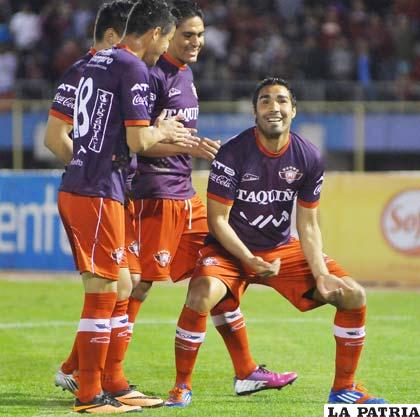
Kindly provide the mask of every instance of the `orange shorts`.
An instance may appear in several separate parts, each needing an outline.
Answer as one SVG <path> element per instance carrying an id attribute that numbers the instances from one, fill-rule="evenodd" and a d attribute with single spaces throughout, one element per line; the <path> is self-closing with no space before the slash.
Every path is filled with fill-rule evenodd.
<path id="1" fill-rule="evenodd" d="M 193 279 L 202 276 L 213 276 L 223 281 L 230 291 L 237 304 L 239 304 L 242 295 L 249 284 L 258 284 L 271 287 L 281 294 L 292 304 L 301 311 L 307 311 L 323 304 L 319 302 L 305 297 L 303 295 L 317 286 L 300 246 L 300 241 L 292 237 L 290 242 L 277 248 L 265 251 L 254 251 L 254 255 L 259 256 L 270 262 L 277 258 L 281 258 L 281 265 L 279 274 L 271 278 L 261 278 L 252 273 L 247 273 L 239 261 L 218 244 L 212 244 L 202 249 L 194 272 Z M 325 256 L 326 264 L 330 273 L 339 277 L 349 276 L 347 272 L 332 259 Z"/>
<path id="2" fill-rule="evenodd" d="M 88 271 L 101 277 L 117 281 L 119 274 L 119 269 L 128 266 L 124 248 L 124 209 L 121 203 L 111 199 L 78 195 L 60 191 L 58 195 L 58 207 L 61 218 L 69 239 L 77 269 L 82 273 Z"/>
<path id="3" fill-rule="evenodd" d="M 134 274 L 141 274 L 141 267 L 139 254 L 140 250 L 139 244 L 139 240 L 135 230 L 135 211 L 134 202 L 130 199 L 128 203 L 124 208 L 125 220 L 125 252 L 127 257 L 128 265 L 130 272 Z"/>
<path id="4" fill-rule="evenodd" d="M 142 269 L 142 279 L 146 281 L 162 281 L 170 278 L 175 282 L 192 276 L 196 264 L 199 250 L 203 247 L 203 243 L 208 231 L 206 209 L 199 196 L 195 195 L 189 200 L 149 199 L 135 200 L 136 224 L 136 230 L 138 234 L 140 245 L 140 258 Z"/>

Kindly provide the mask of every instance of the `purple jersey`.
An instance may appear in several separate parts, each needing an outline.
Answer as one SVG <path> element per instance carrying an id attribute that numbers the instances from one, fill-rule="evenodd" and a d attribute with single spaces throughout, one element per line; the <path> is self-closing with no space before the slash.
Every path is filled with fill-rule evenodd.
<path id="1" fill-rule="evenodd" d="M 151 123 L 148 109 L 149 87 L 149 74 L 145 63 L 126 48 L 119 46 L 97 52 L 87 64 L 80 80 L 76 95 L 74 123 L 73 159 L 69 164 L 61 185 L 60 190 L 82 195 L 110 198 L 123 203 L 130 160 L 129 150 L 126 141 L 126 126 L 147 126 Z"/>
<path id="2" fill-rule="evenodd" d="M 63 76 L 61 77 L 60 82 L 55 95 L 53 101 L 49 114 L 66 122 L 72 125 L 73 123 L 73 116 L 76 91 L 81 77 L 85 67 L 91 58 L 95 55 L 96 51 L 95 49 L 91 48 L 87 54 L 74 63 L 71 67 L 67 69 Z"/>
<path id="3" fill-rule="evenodd" d="M 279 153 L 272 153 L 265 149 L 259 140 L 256 128 L 250 128 L 222 146 L 212 164 L 208 184 L 208 198 L 227 204 L 232 206 L 228 222 L 242 241 L 251 250 L 265 250 L 277 247 L 288 242 L 290 235 L 291 217 L 294 201 L 297 196 L 298 203 L 306 207 L 315 207 L 318 203 L 323 180 L 324 166 L 319 150 L 310 142 L 291 132 L 288 144 L 283 147 Z M 210 235 L 208 242 L 215 241 Z"/>
<path id="4" fill-rule="evenodd" d="M 195 89 L 192 71 L 187 65 L 181 65 L 169 55 L 165 54 L 160 58 L 155 67 L 151 68 L 150 75 L 151 105 L 150 110 L 153 121 L 166 108 L 168 117 L 180 115 L 184 117 L 183 123 L 187 127 L 196 128 L 199 110 L 197 93 Z M 138 175 L 135 180 L 134 193 L 135 198 L 171 199 L 180 200 L 191 198 L 195 193 L 191 182 L 192 158 L 188 155 L 179 155 L 163 158 L 155 158 L 139 157 Z"/>

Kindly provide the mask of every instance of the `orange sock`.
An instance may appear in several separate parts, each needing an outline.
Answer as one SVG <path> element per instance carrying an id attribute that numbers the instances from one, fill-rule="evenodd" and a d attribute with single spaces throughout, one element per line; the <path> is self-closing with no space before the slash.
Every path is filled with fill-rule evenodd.
<path id="1" fill-rule="evenodd" d="M 110 341 L 104 369 L 102 376 L 102 387 L 106 392 L 115 393 L 127 389 L 129 385 L 124 375 L 122 364 L 124 359 L 127 346 L 127 333 L 128 327 L 127 308 L 129 301 L 127 298 L 126 300 L 117 300 L 111 319 L 111 330 Z"/>
<path id="2" fill-rule="evenodd" d="M 237 379 L 244 379 L 258 368 L 250 352 L 246 328 L 243 315 L 242 314 L 239 307 L 232 311 L 223 311 L 223 302 L 211 311 L 212 319 L 216 328 L 222 337 L 229 352 L 234 368 Z"/>
<path id="3" fill-rule="evenodd" d="M 73 372 L 74 371 L 78 369 L 78 363 L 79 361 L 77 347 L 77 337 L 76 337 L 73 345 L 72 350 L 69 356 L 66 360 L 61 366 L 61 370 L 66 374 L 72 374 Z"/>
<path id="4" fill-rule="evenodd" d="M 110 337 L 110 319 L 117 297 L 117 293 L 86 293 L 85 300 L 77 335 L 77 349 L 79 357 L 79 389 L 77 393 L 78 399 L 82 402 L 88 402 L 92 400 L 94 396 L 101 392 L 101 376 L 105 363 Z"/>
<path id="5" fill-rule="evenodd" d="M 338 390 L 351 387 L 354 382 L 354 377 L 365 339 L 365 329 L 366 305 L 360 308 L 352 310 L 337 310 L 334 322 L 334 333 L 336 341 L 336 368 L 333 389 Z"/>
<path id="6" fill-rule="evenodd" d="M 128 338 L 127 342 L 129 343 L 131 340 L 132 335 L 135 321 L 139 311 L 142 305 L 142 301 L 139 300 L 133 297 L 129 297 L 128 302 L 127 312 L 128 318 L 128 328 L 127 332 L 128 334 Z"/>
<path id="7" fill-rule="evenodd" d="M 192 374 L 199 348 L 204 340 L 206 331 L 206 325 L 207 313 L 199 313 L 185 306 L 184 306 L 178 321 L 176 332 L 175 345 L 175 349 L 176 369 L 177 373 L 176 378 L 176 384 L 185 384 L 191 388 L 191 384 Z"/>

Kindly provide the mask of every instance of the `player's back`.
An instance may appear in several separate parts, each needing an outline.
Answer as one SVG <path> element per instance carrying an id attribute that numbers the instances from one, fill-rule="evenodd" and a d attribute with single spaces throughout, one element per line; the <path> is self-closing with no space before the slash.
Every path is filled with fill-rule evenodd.
<path id="1" fill-rule="evenodd" d="M 80 79 L 87 64 L 97 51 L 92 47 L 86 54 L 68 68 L 61 77 L 57 88 L 49 114 L 70 124 L 73 124 L 73 116 L 76 92 Z"/>
<path id="2" fill-rule="evenodd" d="M 184 125 L 190 128 L 196 128 L 199 111 L 198 99 L 194 84 L 193 75 L 189 66 L 182 65 L 169 55 L 165 54 L 150 71 L 150 86 L 151 90 L 150 105 L 151 116 L 152 120 L 156 119 L 164 109 L 167 113 L 167 117 L 173 117 L 180 116 Z M 179 200 L 191 198 L 195 193 L 191 183 L 192 160 L 191 156 L 183 154 L 175 156 L 158 158 L 139 157 L 139 176 L 135 182 L 134 192 L 135 198 L 142 198 L 175 199 Z"/>
<path id="3" fill-rule="evenodd" d="M 125 126 L 149 125 L 148 104 L 149 87 L 148 82 L 148 70 L 145 64 L 127 49 L 120 47 L 114 47 L 99 52 L 87 63 L 79 83 L 74 112 L 74 129 L 73 158 L 69 165 L 60 190 L 83 195 L 111 198 L 123 202 L 129 161 L 129 152 L 126 140 Z"/>

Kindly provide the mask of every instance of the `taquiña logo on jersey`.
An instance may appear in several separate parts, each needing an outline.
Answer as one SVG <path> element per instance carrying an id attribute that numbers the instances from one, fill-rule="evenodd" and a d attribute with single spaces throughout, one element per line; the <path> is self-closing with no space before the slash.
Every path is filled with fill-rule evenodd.
<path id="1" fill-rule="evenodd" d="M 290 166 L 282 169 L 279 173 L 280 178 L 284 180 L 289 184 L 293 183 L 293 182 L 301 179 L 303 175 L 296 167 Z"/>
<path id="2" fill-rule="evenodd" d="M 248 203 L 253 203 L 261 205 L 266 205 L 277 201 L 282 202 L 293 201 L 297 192 L 291 189 L 281 190 L 269 190 L 253 191 L 238 189 L 237 192 L 237 200 L 244 201 Z"/>

